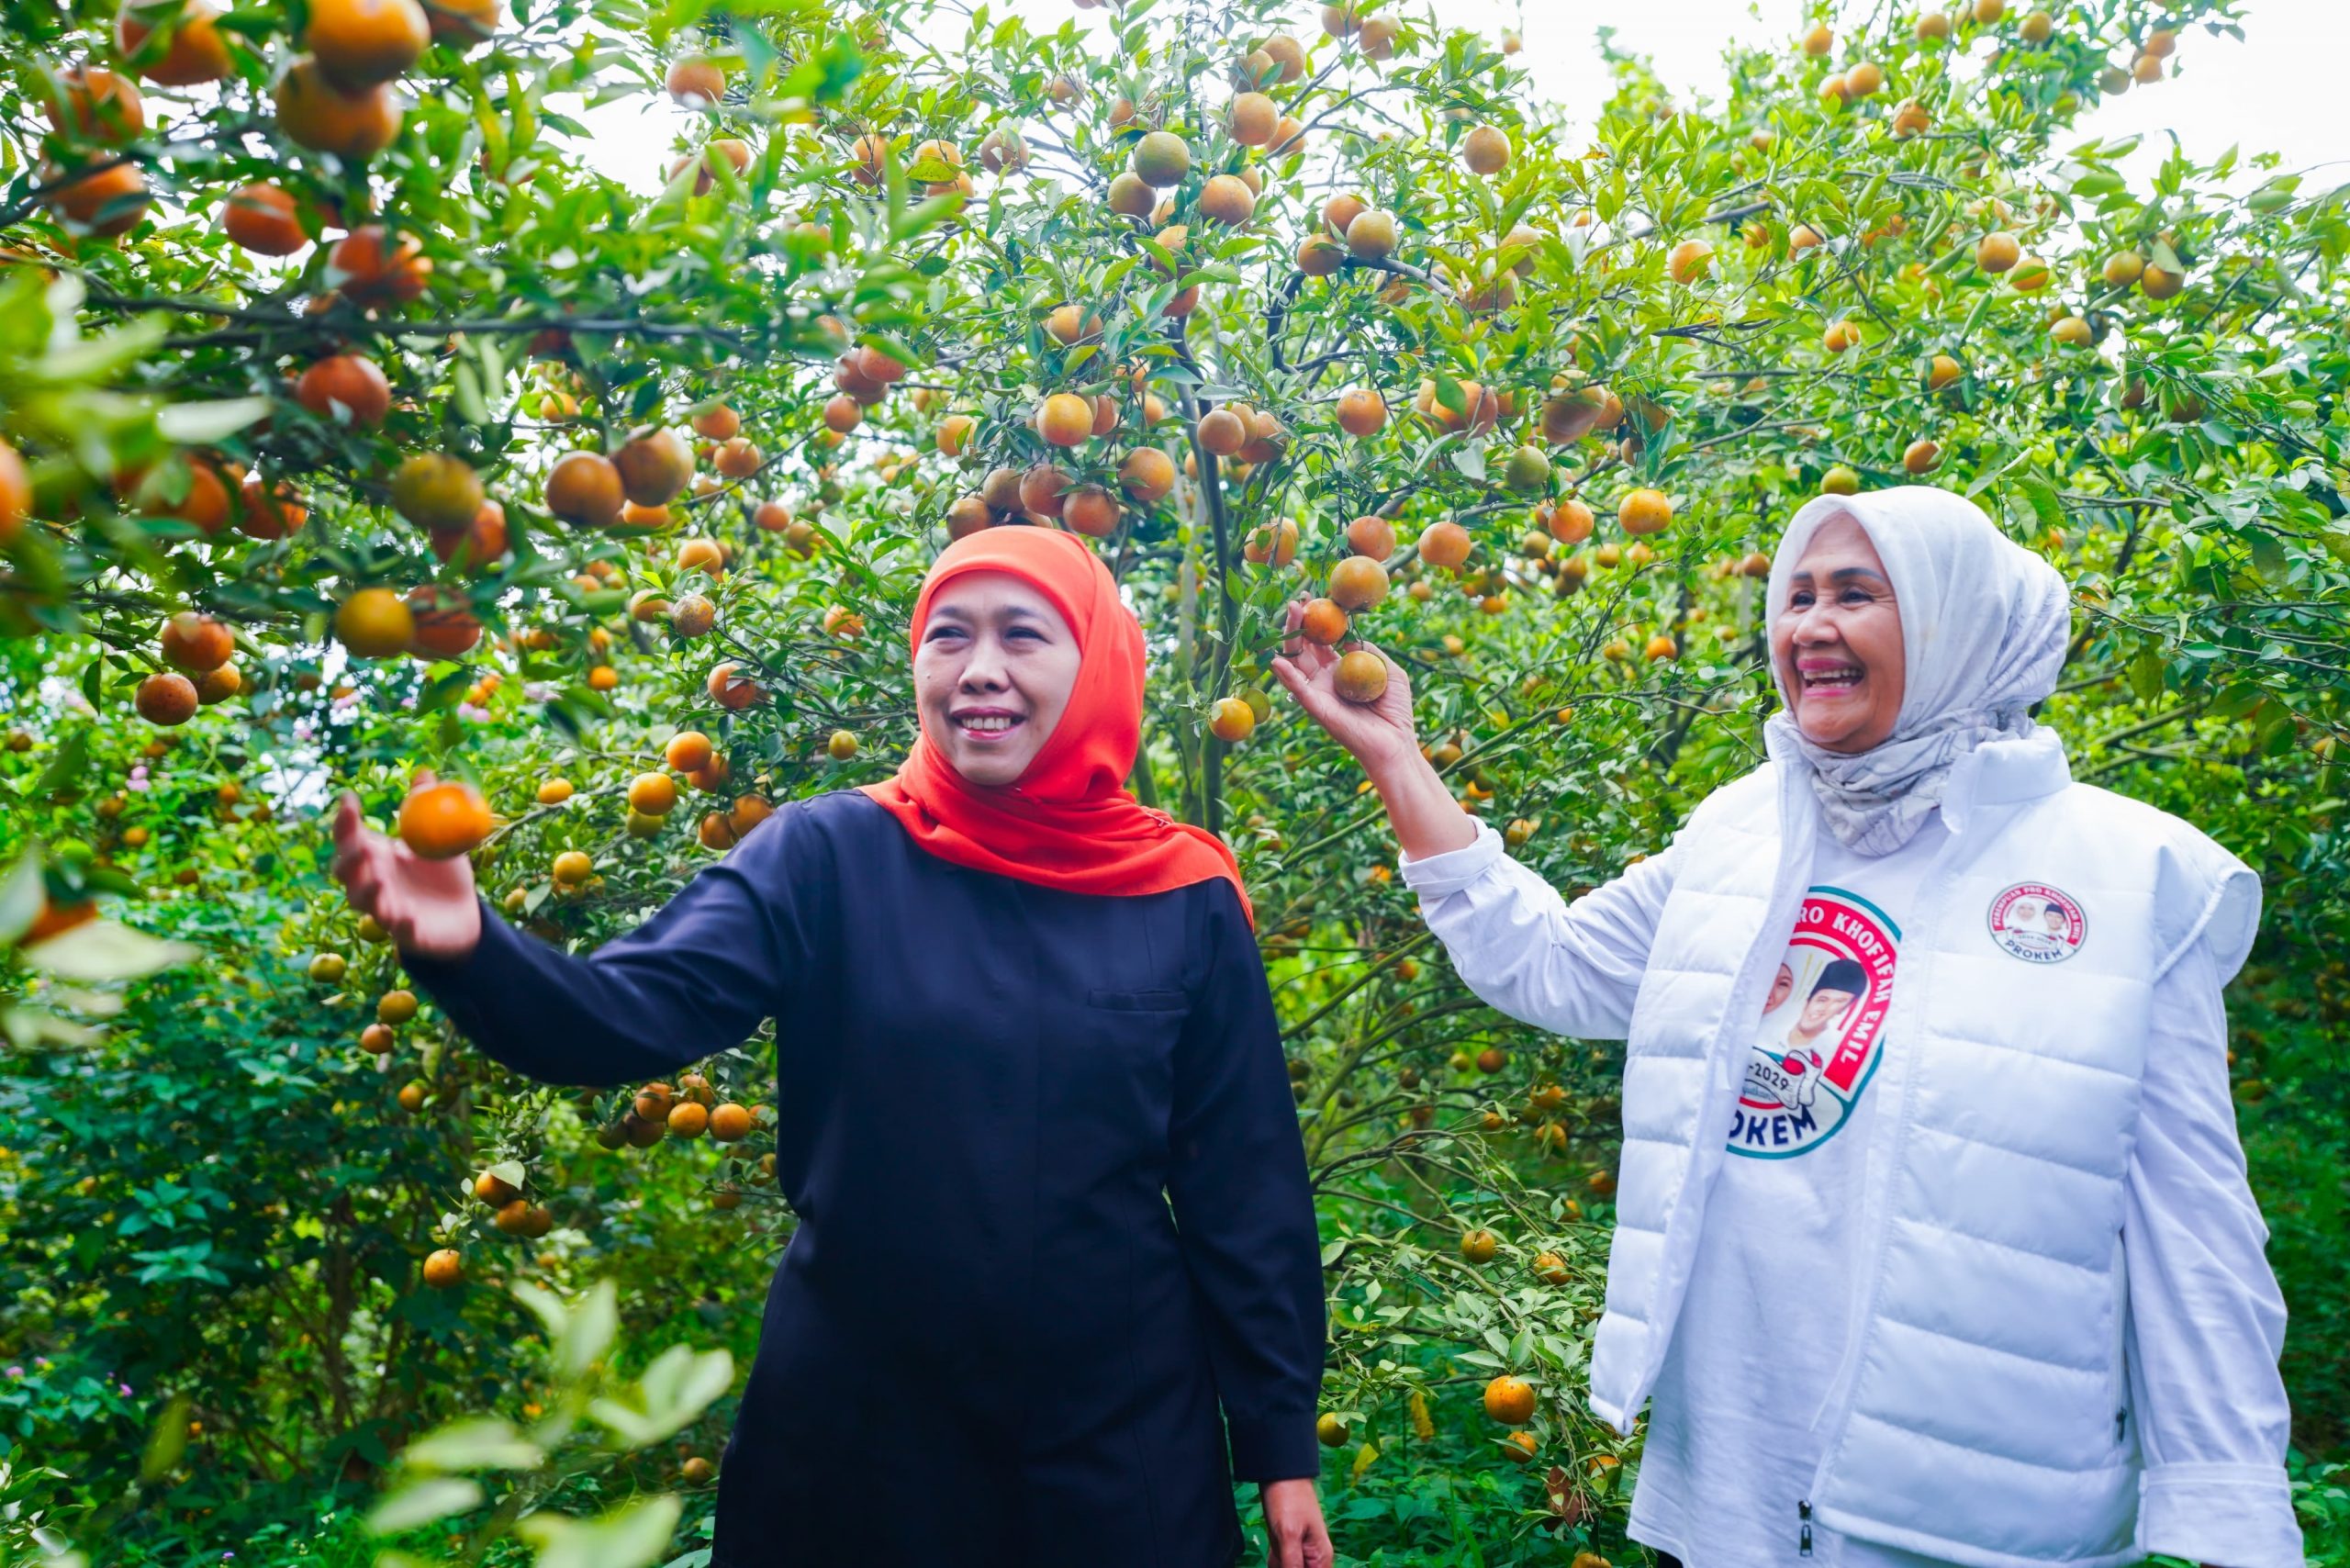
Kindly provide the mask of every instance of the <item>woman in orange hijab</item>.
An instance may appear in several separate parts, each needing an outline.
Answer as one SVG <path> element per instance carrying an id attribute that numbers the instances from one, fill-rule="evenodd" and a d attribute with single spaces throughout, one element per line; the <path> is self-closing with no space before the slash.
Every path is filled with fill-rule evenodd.
<path id="1" fill-rule="evenodd" d="M 1217 838 L 1140 806 L 1123 788 L 1139 746 L 1145 644 L 1107 569 L 1073 535 L 1015 526 L 975 533 L 941 554 L 916 601 L 912 626 L 920 737 L 892 782 L 786 806 L 637 930 L 583 958 L 515 933 L 474 893 L 467 861 L 422 862 L 341 808 L 336 868 L 354 904 L 390 929 L 411 974 L 485 1051 L 525 1074 L 565 1084 L 613 1085 L 662 1073 L 741 1044 L 772 1015 L 779 1081 L 777 1177 L 799 1221 L 767 1301 L 760 1347 L 722 1469 L 712 1568 L 1230 1568 L 1244 1551 L 1232 1481 L 1260 1484 L 1273 1568 L 1328 1568 L 1314 1423 L 1326 1332 L 1318 1237 L 1278 1030 L 1233 856 Z"/>

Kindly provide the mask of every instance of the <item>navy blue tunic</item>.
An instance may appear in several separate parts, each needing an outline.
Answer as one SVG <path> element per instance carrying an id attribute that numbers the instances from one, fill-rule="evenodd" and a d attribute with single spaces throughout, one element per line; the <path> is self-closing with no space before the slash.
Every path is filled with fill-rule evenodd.
<path id="1" fill-rule="evenodd" d="M 1314 1421 L 1326 1339 L 1319 1243 L 1293 1104 L 1261 961 L 1236 895 L 1222 880 L 1134 898 L 1077 895 L 959 868 L 923 852 L 887 812 L 861 794 L 843 791 L 785 806 L 637 930 L 584 958 L 566 956 L 486 914 L 480 946 L 456 964 L 408 957 L 408 968 L 469 1037 L 507 1066 L 554 1083 L 604 1086 L 655 1076 L 743 1042 L 768 1014 L 778 1020 L 778 1179 L 799 1220 L 766 1305 L 761 1342 L 721 1473 L 713 1568 L 1096 1568 L 1100 1564 L 1225 1568 L 1242 1549 L 1231 1484 L 1317 1474 Z"/>

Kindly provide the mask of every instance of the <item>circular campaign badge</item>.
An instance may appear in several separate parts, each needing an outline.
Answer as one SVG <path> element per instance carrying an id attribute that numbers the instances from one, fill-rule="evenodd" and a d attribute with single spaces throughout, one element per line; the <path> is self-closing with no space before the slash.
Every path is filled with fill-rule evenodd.
<path id="1" fill-rule="evenodd" d="M 1988 909 L 1987 924 L 1991 940 L 2010 957 L 2042 965 L 2063 961 L 2077 952 L 2086 937 L 2086 917 L 2078 902 L 2060 890 L 2048 885 L 2028 882 L 2009 887 L 1995 897 Z"/>

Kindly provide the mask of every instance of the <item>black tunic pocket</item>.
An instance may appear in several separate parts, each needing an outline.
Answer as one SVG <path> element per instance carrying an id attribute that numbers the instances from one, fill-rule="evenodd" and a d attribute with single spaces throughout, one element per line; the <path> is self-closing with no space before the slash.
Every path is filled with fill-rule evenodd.
<path id="1" fill-rule="evenodd" d="M 1189 998 L 1182 991 L 1158 989 L 1131 991 L 1096 990 L 1088 991 L 1088 1005 L 1098 1009 L 1125 1012 L 1178 1012 L 1187 1009 Z"/>

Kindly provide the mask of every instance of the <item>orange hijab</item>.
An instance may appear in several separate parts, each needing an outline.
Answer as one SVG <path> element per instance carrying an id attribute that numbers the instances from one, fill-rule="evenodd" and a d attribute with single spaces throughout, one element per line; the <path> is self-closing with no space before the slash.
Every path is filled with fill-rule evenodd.
<path id="1" fill-rule="evenodd" d="M 1116 582 L 1091 549 L 1073 535 L 1045 528 L 1013 525 L 984 529 L 947 546 L 932 567 L 912 610 L 911 643 L 918 653 L 932 604 L 944 584 L 972 572 L 1002 572 L 1034 587 L 1058 609 L 1078 640 L 1081 662 L 1068 704 L 1056 727 L 1017 781 L 1001 789 L 968 784 L 926 734 L 918 736 L 893 780 L 861 789 L 896 818 L 921 848 L 954 864 L 1073 892 L 1116 896 L 1153 893 L 1221 878 L 1231 881 L 1253 926 L 1253 913 L 1232 851 L 1215 835 L 1143 806 L 1124 788 L 1140 746 L 1146 648 L 1140 625 L 1119 597 Z"/>

